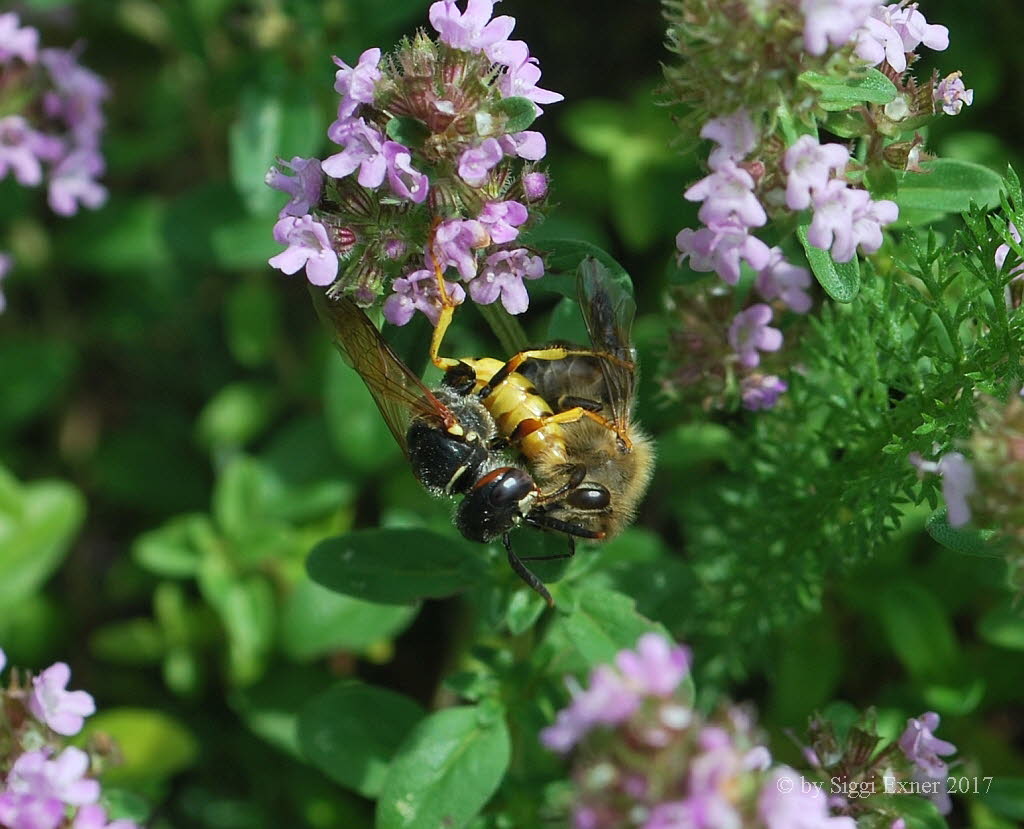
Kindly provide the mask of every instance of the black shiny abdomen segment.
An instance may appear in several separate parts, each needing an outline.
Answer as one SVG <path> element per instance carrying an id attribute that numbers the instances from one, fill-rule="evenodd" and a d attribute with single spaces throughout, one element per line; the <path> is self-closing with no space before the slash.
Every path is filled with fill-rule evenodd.
<path id="1" fill-rule="evenodd" d="M 415 420 L 410 425 L 407 435 L 410 465 L 415 476 L 426 487 L 455 494 L 463 493 L 469 490 L 479 477 L 479 469 L 488 457 L 488 450 L 480 442 L 468 442 L 448 433 L 438 424 L 432 424 L 424 420 Z"/>

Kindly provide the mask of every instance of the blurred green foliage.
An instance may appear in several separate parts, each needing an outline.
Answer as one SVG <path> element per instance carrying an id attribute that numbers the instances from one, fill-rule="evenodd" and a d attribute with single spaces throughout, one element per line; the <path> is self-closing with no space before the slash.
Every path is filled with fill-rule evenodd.
<path id="1" fill-rule="evenodd" d="M 905 452 L 964 435 L 970 413 L 947 435 L 898 414 L 961 407 L 988 352 L 967 353 L 953 344 L 984 302 L 954 280 L 961 266 L 928 242 L 893 253 L 926 290 L 908 296 L 872 270 L 837 275 L 829 294 L 854 306 L 827 306 L 810 331 L 807 368 L 786 415 L 689 420 L 664 404 L 651 378 L 665 339 L 662 295 L 682 277 L 671 262 L 673 235 L 696 215 L 680 193 L 699 171 L 672 143 L 678 131 L 654 98 L 662 36 L 658 3 L 503 3 L 544 65 L 546 84 L 568 98 L 544 115 L 556 209 L 536 239 L 579 238 L 611 250 L 633 276 L 641 313 L 636 332 L 645 368 L 638 410 L 658 439 L 659 469 L 638 525 L 613 543 L 581 553 L 565 570 L 538 567 L 561 607 L 554 615 L 510 573 L 499 551 L 460 543 L 443 503 L 430 499 L 414 481 L 358 377 L 332 353 L 298 277 L 290 281 L 266 268 L 278 198 L 262 182 L 273 157 L 321 152 L 334 105 L 332 53 L 348 60 L 425 22 L 426 0 L 106 0 L 15 4 L 55 44 L 85 43 L 84 62 L 110 80 L 107 207 L 61 222 L 41 209 L 40 194 L 0 181 L 0 242 L 20 263 L 4 285 L 9 305 L 0 322 L 0 642 L 13 662 L 35 669 L 64 658 L 101 706 L 89 728 L 116 736 L 126 761 L 108 775 L 131 813 L 167 827 L 371 826 L 374 796 L 385 795 L 378 826 L 402 826 L 396 804 L 422 795 L 425 814 L 456 809 L 468 822 L 508 774 L 497 803 L 513 826 L 533 826 L 560 766 L 535 740 L 563 699 L 556 679 L 608 658 L 651 628 L 694 642 L 708 705 L 722 690 L 757 701 L 770 730 L 799 729 L 810 712 L 834 699 L 874 707 L 895 732 L 909 714 L 939 710 L 971 773 L 996 775 L 991 793 L 959 804 L 958 824 L 1003 829 L 1024 818 L 1024 751 L 1021 744 L 1024 624 L 1004 585 L 1004 566 L 975 532 L 954 530 L 913 501 Z M 900 191 L 906 208 L 959 212 L 969 206 L 940 176 L 973 173 L 969 193 L 995 197 L 990 171 L 1020 162 L 1019 7 L 1009 0 L 978 7 L 936 0 L 925 11 L 953 34 L 941 65 L 962 68 L 976 92 L 974 107 L 934 128 L 928 142 L 948 160 L 924 184 L 942 183 L 945 204 Z M 572 301 L 541 290 L 525 325 L 537 341 L 576 322 Z M 453 353 L 495 352 L 497 344 L 468 308 L 448 341 Z M 819 433 L 852 436 L 828 456 L 828 442 L 792 441 L 807 416 Z M 799 503 L 815 485 L 835 494 L 833 514 L 819 515 Z M 935 363 L 964 375 L 959 389 L 929 386 Z M 917 398 L 888 415 L 890 386 Z M 375 548 L 418 558 L 404 573 Z M 421 329 L 404 335 L 403 353 L 422 353 Z M 782 549 L 783 538 L 798 514 L 800 544 Z M 917 363 L 920 329 L 929 332 L 928 364 Z M 849 369 L 849 387 L 831 387 L 836 364 Z M 350 552 L 361 569 L 336 567 Z"/>

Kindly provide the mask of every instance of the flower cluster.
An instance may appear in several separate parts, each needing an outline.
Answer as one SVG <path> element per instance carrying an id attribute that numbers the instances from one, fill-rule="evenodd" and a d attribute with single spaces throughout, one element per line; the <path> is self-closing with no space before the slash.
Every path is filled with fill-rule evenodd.
<path id="1" fill-rule="evenodd" d="M 921 139 L 905 142 L 891 141 L 938 111 L 956 112 L 973 97 L 956 74 L 922 87 L 906 73 L 921 45 L 940 50 L 949 46 L 948 29 L 925 20 L 916 3 L 881 4 L 870 0 L 760 0 L 711 6 L 689 0 L 667 2 L 670 46 L 684 58 L 684 65 L 666 68 L 667 91 L 694 112 L 684 123 L 699 125 L 699 136 L 711 142 L 707 175 L 684 192 L 685 199 L 700 203 L 698 215 L 703 227 L 682 229 L 676 237 L 679 263 L 696 272 L 715 272 L 728 286 L 739 286 L 742 296 L 749 293 L 741 279 L 745 265 L 759 300 L 737 312 L 727 324 L 732 353 L 725 354 L 726 396 L 717 406 L 732 400 L 749 409 L 769 408 L 786 388 L 785 381 L 760 369 L 762 353 L 778 351 L 784 345 L 780 328 L 768 326 L 777 312 L 805 313 L 811 309 L 810 272 L 801 263 L 788 260 L 784 248 L 800 251 L 796 244 L 770 246 L 754 234 L 771 223 L 781 228 L 803 225 L 805 245 L 829 252 L 834 263 L 846 263 L 857 255 L 877 253 L 883 242 L 882 228 L 898 219 L 898 206 L 889 199 L 873 199 L 866 188 L 868 169 L 883 167 L 920 173 Z M 818 106 L 818 90 L 807 77 L 841 80 L 875 66 L 894 82 L 896 97 L 886 105 L 859 106 L 834 124 L 829 119 L 835 107 Z M 855 161 L 844 143 L 823 143 L 806 128 L 817 121 L 843 137 L 869 137 L 869 158 Z M 705 47 L 724 38 L 736 45 L 728 55 Z M 722 85 L 707 81 L 720 72 Z M 746 60 L 744 69 L 732 62 Z"/>
<path id="2" fill-rule="evenodd" d="M 857 723 L 845 728 L 840 739 L 832 722 L 820 716 L 811 717 L 808 744 L 802 750 L 810 769 L 808 774 L 827 781 L 832 793 L 828 802 L 834 811 L 860 818 L 873 814 L 882 820 L 864 823 L 899 829 L 902 819 L 883 795 L 900 789 L 900 784 L 916 783 L 914 790 L 931 800 L 941 813 L 947 814 L 952 809 L 945 782 L 949 765 L 940 758 L 957 752 L 953 744 L 933 736 L 939 724 L 939 715 L 928 711 L 919 717 L 907 719 L 906 728 L 896 742 L 883 746 L 871 714 L 862 716 Z M 875 799 L 876 793 L 884 798 Z"/>
<path id="3" fill-rule="evenodd" d="M 794 773 L 784 766 L 771 767 L 771 755 L 758 739 L 750 713 L 739 707 L 728 707 L 709 719 L 696 711 L 683 682 L 689 672 L 689 652 L 654 633 L 640 638 L 635 650 L 620 651 L 613 666 L 600 666 L 593 671 L 587 689 L 570 684 L 573 700 L 541 734 L 541 740 L 551 750 L 565 754 L 575 750 L 574 779 L 577 791 L 572 824 L 579 829 L 610 829 L 628 825 L 652 829 L 672 829 L 697 826 L 792 827 L 791 817 L 797 812 L 808 829 L 854 829 L 852 819 L 831 817 L 825 797 L 820 792 L 802 793 L 800 786 L 786 794 L 777 777 Z"/>
<path id="4" fill-rule="evenodd" d="M 100 77 L 78 63 L 77 51 L 54 48 L 39 48 L 39 32 L 31 26 L 22 26 L 16 12 L 0 13 L 0 180 L 11 176 L 21 186 L 36 187 L 46 183 L 50 209 L 62 216 L 74 215 L 80 207 L 97 208 L 106 201 L 107 191 L 96 179 L 104 172 L 105 164 L 100 149 L 100 140 L 105 123 L 101 106 L 109 90 Z M 0 278 L 12 266 L 8 255 L 0 254 Z M 0 311 L 4 303 L 0 294 Z"/>
<path id="5" fill-rule="evenodd" d="M 6 690 L 0 691 L 0 709 L 6 716 L 0 720 L 0 746 L 11 753 L 0 757 L 0 769 L 8 769 L 0 790 L 0 826 L 10 829 L 136 829 L 138 825 L 128 820 L 108 820 L 107 810 L 99 804 L 102 787 L 89 773 L 95 758 L 78 747 L 65 745 L 61 738 L 74 736 L 81 731 L 85 718 L 96 712 L 93 698 L 86 691 L 67 691 L 71 670 L 63 663 L 56 663 L 21 685 L 14 676 Z M 6 666 L 6 655 L 0 649 L 0 673 Z"/>
<path id="6" fill-rule="evenodd" d="M 562 100 L 562 96 L 539 86 L 541 72 L 525 41 L 509 39 L 516 21 L 510 16 L 492 16 L 496 0 L 469 0 L 462 11 L 453 0 L 440 0 L 429 7 L 429 20 L 437 39 L 422 32 L 404 40 L 390 56 L 375 48 L 365 50 L 353 67 L 338 59 L 335 87 L 340 96 L 337 116 L 326 134 L 339 149 L 324 159 L 294 158 L 269 170 L 266 183 L 290 196 L 273 230 L 275 239 L 287 248 L 269 262 L 289 275 L 303 269 L 311 283 L 327 287 L 330 296 L 347 295 L 367 307 L 389 292 L 383 306 L 386 319 L 402 326 L 419 310 L 436 324 L 442 304 L 442 289 L 450 303 L 462 303 L 467 294 L 480 305 L 500 300 L 509 313 L 523 313 L 530 301 L 524 281 L 544 275 L 544 261 L 521 243 L 521 231 L 539 218 L 548 192 L 548 176 L 535 166 L 546 154 L 545 136 L 529 128 L 544 106 Z M 448 269 L 453 269 L 453 283 L 442 278 Z"/>
<path id="7" fill-rule="evenodd" d="M 840 742 L 830 722 L 817 716 L 811 722 L 811 743 L 802 751 L 811 769 L 804 775 L 785 765 L 776 765 L 756 731 L 752 715 L 744 708 L 728 705 L 709 718 L 694 710 L 687 682 L 690 654 L 657 634 L 645 634 L 634 649 L 619 652 L 614 664 L 595 667 L 586 689 L 569 680 L 572 701 L 539 736 L 548 749 L 573 758 L 574 799 L 571 824 L 578 829 L 610 829 L 631 825 L 645 829 L 693 829 L 697 827 L 732 827 L 744 829 L 856 829 L 855 818 L 873 813 L 895 827 L 900 819 L 889 800 L 831 794 L 837 779 L 847 783 L 844 790 L 885 794 L 884 780 L 935 781 L 949 770 L 943 758 L 956 751 L 954 745 L 933 736 L 940 719 L 932 711 L 910 721 L 898 742 L 877 751 L 880 740 L 871 727 L 852 727 Z M 948 796 L 933 798 L 942 812 L 949 812 Z"/>

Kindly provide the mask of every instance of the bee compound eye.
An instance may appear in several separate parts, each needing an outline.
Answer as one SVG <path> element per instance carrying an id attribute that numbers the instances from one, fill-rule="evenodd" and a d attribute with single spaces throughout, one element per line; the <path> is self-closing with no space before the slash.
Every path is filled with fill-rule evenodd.
<path id="1" fill-rule="evenodd" d="M 590 511 L 605 509 L 610 505 L 610 493 L 605 487 L 598 485 L 586 485 L 573 490 L 566 498 L 567 504 L 578 509 Z"/>
<path id="2" fill-rule="evenodd" d="M 507 506 L 519 502 L 531 492 L 535 487 L 533 480 L 525 471 L 514 468 L 509 468 L 494 481 L 488 494 L 489 501 L 495 506 Z"/>

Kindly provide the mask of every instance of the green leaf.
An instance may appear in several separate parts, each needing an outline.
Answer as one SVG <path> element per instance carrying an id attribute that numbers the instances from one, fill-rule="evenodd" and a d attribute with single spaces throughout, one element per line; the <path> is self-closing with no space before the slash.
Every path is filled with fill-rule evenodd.
<path id="1" fill-rule="evenodd" d="M 335 592 L 307 579 L 302 579 L 288 597 L 282 609 L 280 623 L 280 637 L 282 648 L 288 656 L 298 660 L 314 659 L 340 650 L 361 652 L 379 642 L 392 638 L 406 627 L 416 615 L 418 606 L 373 603 Z"/>
<path id="2" fill-rule="evenodd" d="M 931 515 L 926 522 L 926 529 L 933 539 L 943 546 L 963 554 L 984 557 L 1001 557 L 1000 544 L 997 531 L 962 527 L 955 528 L 949 525 L 947 518 L 947 507 L 942 507 Z"/>
<path id="3" fill-rule="evenodd" d="M 993 207 L 998 205 L 1002 180 L 999 175 L 986 167 L 970 162 L 951 159 L 939 159 L 921 164 L 926 173 L 906 172 L 900 176 L 899 187 L 895 200 L 901 210 L 960 212 L 967 211 L 972 201 L 982 207 Z"/>
<path id="4" fill-rule="evenodd" d="M 69 343 L 18 334 L 6 334 L 0 348 L 0 377 L 4 378 L 3 405 L 0 409 L 0 431 L 7 431 L 46 414 L 65 389 L 74 371 L 76 360 L 75 352 Z"/>
<path id="5" fill-rule="evenodd" d="M 881 589 L 878 604 L 878 615 L 890 647 L 911 674 L 920 679 L 942 678 L 951 674 L 957 659 L 957 644 L 950 620 L 943 606 L 933 594 L 913 582 L 892 582 Z"/>
<path id="6" fill-rule="evenodd" d="M 197 430 L 200 441 L 206 446 L 212 448 L 239 448 L 258 436 L 266 427 L 277 408 L 276 390 L 268 384 L 252 382 L 237 382 L 225 386 L 209 401 L 200 413 L 197 424 Z"/>
<path id="7" fill-rule="evenodd" d="M 896 96 L 898 88 L 883 74 L 872 67 L 864 76 L 853 78 L 838 78 L 808 71 L 799 75 L 797 79 L 820 92 L 818 102 L 822 109 L 830 112 L 850 109 L 864 103 L 885 104 L 891 102 Z"/>
<path id="8" fill-rule="evenodd" d="M 797 233 L 815 277 L 829 296 L 838 302 L 849 303 L 856 297 L 860 288 L 860 280 L 859 261 L 856 255 L 847 263 L 836 263 L 828 250 L 823 250 L 811 244 L 807 237 L 808 225 L 802 225 L 797 228 Z"/>
<path id="9" fill-rule="evenodd" d="M 537 116 L 537 109 L 535 104 L 530 100 L 524 97 L 515 96 L 501 99 L 495 107 L 495 111 L 506 118 L 504 128 L 506 133 L 517 133 L 527 129 L 533 123 Z"/>
<path id="10" fill-rule="evenodd" d="M 948 829 L 948 824 L 932 802 L 927 797 L 904 794 L 890 794 L 872 797 L 871 802 L 874 807 L 880 810 L 884 809 L 886 814 L 893 815 L 898 815 L 904 819 L 907 829 Z M 939 784 L 945 787 L 945 779 Z"/>
<path id="11" fill-rule="evenodd" d="M 992 780 L 987 793 L 979 795 L 984 804 L 998 814 L 1015 820 L 1024 821 L 1024 778 L 1016 778 L 999 776 Z"/>
<path id="12" fill-rule="evenodd" d="M 412 117 L 403 116 L 390 119 L 386 126 L 387 136 L 408 148 L 418 148 L 422 146 L 427 137 L 431 134 L 430 130 L 424 122 Z"/>
<path id="13" fill-rule="evenodd" d="M 1024 608 L 1008 603 L 989 611 L 982 616 L 978 623 L 978 633 L 983 640 L 993 645 L 1014 650 L 1024 651 Z"/>
<path id="14" fill-rule="evenodd" d="M 510 632 L 514 635 L 518 635 L 531 628 L 546 607 L 544 600 L 532 589 L 524 588 L 514 592 L 510 601 L 506 615 L 506 622 Z"/>
<path id="15" fill-rule="evenodd" d="M 95 734 L 109 735 L 116 741 L 123 762 L 109 767 L 103 774 L 104 782 L 128 787 L 150 785 L 155 781 L 162 781 L 191 766 L 198 755 L 199 745 L 193 734 L 178 721 L 162 711 L 137 708 L 117 708 L 101 711 L 87 719 L 82 735 L 78 739 L 82 741 Z"/>
<path id="16" fill-rule="evenodd" d="M 230 584 L 218 603 L 218 610 L 227 633 L 229 648 L 229 668 L 231 679 L 239 685 L 246 685 L 256 681 L 262 676 L 272 647 L 275 617 L 275 605 L 273 592 L 267 581 L 261 576 L 253 576 Z"/>
<path id="17" fill-rule="evenodd" d="M 170 578 L 189 578 L 194 576 L 198 570 L 203 544 L 214 537 L 215 531 L 207 516 L 200 514 L 176 516 L 161 527 L 141 535 L 135 542 L 132 549 L 133 558 L 142 567 L 158 575 Z"/>
<path id="18" fill-rule="evenodd" d="M 423 599 L 449 596 L 481 580 L 487 570 L 483 557 L 483 547 L 471 545 L 462 540 L 421 529 L 383 529 L 359 531 L 323 541 L 314 548 L 306 563 L 311 579 L 332 590 L 366 600 L 388 604 L 406 604 Z"/>
<path id="19" fill-rule="evenodd" d="M 376 797 L 383 785 L 391 759 L 413 728 L 425 716 L 422 708 L 409 698 L 389 690 L 350 680 L 337 685 L 310 700 L 299 715 L 297 730 L 299 744 L 303 756 L 334 780 L 368 797 Z"/>
<path id="20" fill-rule="evenodd" d="M 160 629 L 150 618 L 137 618 L 105 625 L 94 632 L 90 638 L 90 651 L 100 659 L 117 664 L 134 665 L 144 665 L 159 664 L 165 653 L 165 639 Z"/>
<path id="21" fill-rule="evenodd" d="M 616 654 L 621 650 L 635 647 L 640 637 L 646 633 L 655 632 L 671 639 L 664 627 L 644 617 L 637 612 L 632 598 L 616 591 L 600 588 L 590 588 L 579 592 L 575 606 L 564 622 L 569 638 L 589 665 L 612 662 Z"/>
<path id="22" fill-rule="evenodd" d="M 247 367 L 262 365 L 269 360 L 280 329 L 280 324 L 277 311 L 277 292 L 271 289 L 266 278 L 244 280 L 231 289 L 225 307 L 225 325 L 228 344 L 234 358 Z"/>
<path id="23" fill-rule="evenodd" d="M 498 787 L 508 767 L 510 756 L 510 738 L 503 717 L 488 715 L 483 706 L 452 708 L 435 713 L 419 723 L 400 748 L 384 780 L 378 802 L 376 820 L 376 829 L 461 829 L 481 810 Z"/>
<path id="24" fill-rule="evenodd" d="M 283 203 L 284 195 L 266 185 L 264 179 L 267 170 L 278 156 L 287 160 L 295 156 L 309 157 L 315 154 L 322 140 L 321 112 L 310 90 L 304 84 L 293 83 L 274 89 L 252 86 L 242 91 L 238 117 L 229 132 L 231 177 L 248 210 L 255 214 L 267 214 Z"/>
<path id="25" fill-rule="evenodd" d="M 10 607 L 38 590 L 59 566 L 67 553 L 68 547 L 84 516 L 85 506 L 82 496 L 71 485 L 58 481 L 43 481 L 22 486 L 0 466 L 0 487 L 3 491 L 0 503 L 0 608 Z"/>
<path id="26" fill-rule="evenodd" d="M 611 280 L 616 283 L 632 296 L 634 292 L 631 278 L 621 264 L 605 251 L 592 243 L 580 240 L 564 239 L 545 239 L 538 241 L 539 248 L 544 251 L 547 270 L 556 275 L 569 274 L 571 278 L 561 277 L 545 281 L 547 287 L 573 300 L 577 300 L 576 272 L 583 261 L 589 257 L 595 259 L 608 270 Z"/>

